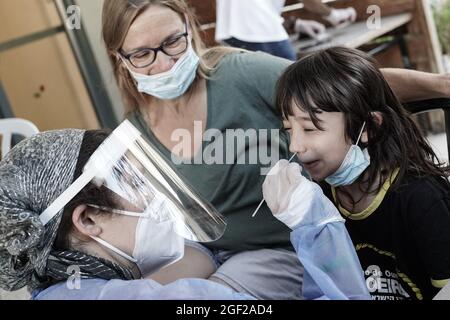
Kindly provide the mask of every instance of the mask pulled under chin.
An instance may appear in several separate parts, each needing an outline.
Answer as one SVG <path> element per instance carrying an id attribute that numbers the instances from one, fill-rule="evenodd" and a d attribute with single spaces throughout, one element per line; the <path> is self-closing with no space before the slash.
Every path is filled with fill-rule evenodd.
<path id="1" fill-rule="evenodd" d="M 325 179 L 327 183 L 334 187 L 350 185 L 351 184 L 358 179 L 361 174 L 369 167 L 370 163 L 370 156 L 366 147 L 363 151 L 359 146 L 352 145 L 349 150 L 343 162 L 337 171 L 333 174 Z"/>

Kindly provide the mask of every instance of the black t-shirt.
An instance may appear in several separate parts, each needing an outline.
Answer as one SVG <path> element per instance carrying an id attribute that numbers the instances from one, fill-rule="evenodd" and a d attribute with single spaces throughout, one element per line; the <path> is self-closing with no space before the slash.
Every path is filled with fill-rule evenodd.
<path id="1" fill-rule="evenodd" d="M 367 286 L 374 300 L 432 299 L 438 292 L 450 279 L 450 198 L 449 191 L 442 178 L 430 177 L 414 177 L 408 174 L 396 190 L 390 190 L 390 183 L 389 178 L 369 208 L 360 213 L 351 214 L 343 208 L 339 208 L 340 212 L 346 219 L 346 226 L 354 244 L 364 272 Z M 325 194 L 334 201 L 333 190 L 328 186 L 324 186 Z"/>

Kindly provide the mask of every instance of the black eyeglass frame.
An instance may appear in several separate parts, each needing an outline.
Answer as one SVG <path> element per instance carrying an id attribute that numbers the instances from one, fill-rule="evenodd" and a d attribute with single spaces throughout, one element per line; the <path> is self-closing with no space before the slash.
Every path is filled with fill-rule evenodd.
<path id="1" fill-rule="evenodd" d="M 125 59 L 130 62 L 131 65 L 136 68 L 139 69 L 145 68 L 151 65 L 156 61 L 157 57 L 157 55 L 160 51 L 169 56 L 175 56 L 184 53 L 188 48 L 188 35 L 189 35 L 188 31 L 187 22 L 185 22 L 185 32 L 181 34 L 175 35 L 162 43 L 159 47 L 155 48 L 143 48 L 138 51 L 127 54 L 121 49 L 119 50 L 119 54 Z M 134 65 L 130 58 L 134 55 L 142 52 L 145 51 L 153 51 L 154 53 L 154 57 L 152 61 L 144 66 L 138 66 Z M 173 41 L 177 36 L 177 41 L 184 37 L 186 40 L 186 48 L 180 52 L 175 54 L 171 54 L 167 53 L 164 49 L 164 47 L 167 43 L 168 42 Z"/>

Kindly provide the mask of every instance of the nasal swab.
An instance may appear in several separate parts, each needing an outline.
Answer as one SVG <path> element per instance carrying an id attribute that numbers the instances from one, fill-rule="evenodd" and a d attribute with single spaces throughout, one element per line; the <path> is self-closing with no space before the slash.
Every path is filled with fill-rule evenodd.
<path id="1" fill-rule="evenodd" d="M 258 206 L 252 215 L 252 218 L 254 218 L 261 207 L 265 201 L 264 198 L 259 204 Z M 295 153 L 289 160 L 288 162 L 290 163 L 296 155 Z"/>

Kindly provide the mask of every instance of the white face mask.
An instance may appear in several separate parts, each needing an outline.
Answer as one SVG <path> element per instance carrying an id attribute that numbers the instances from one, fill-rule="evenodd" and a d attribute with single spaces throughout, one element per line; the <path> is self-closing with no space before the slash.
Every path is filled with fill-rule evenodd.
<path id="1" fill-rule="evenodd" d="M 109 243 L 97 237 L 91 237 L 91 238 L 129 261 L 136 263 L 143 277 L 150 275 L 162 268 L 176 262 L 182 258 L 184 254 L 184 238 L 178 235 L 174 230 L 173 222 L 169 220 L 158 222 L 151 218 L 152 210 L 164 210 L 164 203 L 154 200 L 152 204 L 143 214 L 139 214 L 139 220 L 137 224 L 135 238 L 135 245 L 132 256 L 130 256 Z M 136 216 L 136 214 L 130 212 L 118 210 L 111 210 L 111 212 L 131 216 Z M 99 208 L 93 205 L 93 207 Z"/>
<path id="2" fill-rule="evenodd" d="M 136 231 L 135 246 L 133 253 L 133 257 L 137 260 L 136 262 L 143 276 L 149 275 L 164 267 L 174 263 L 182 258 L 184 254 L 184 238 L 180 236 L 174 231 L 173 222 L 169 220 L 162 222 L 156 222 L 151 218 L 139 218 Z"/>
<path id="3" fill-rule="evenodd" d="M 199 64 L 199 58 L 196 54 L 191 45 L 170 70 L 159 74 L 151 75 L 146 75 L 134 72 L 130 69 L 125 61 L 124 62 L 130 73 L 137 82 L 137 88 L 139 92 L 147 94 L 163 100 L 169 100 L 178 98 L 186 92 L 196 77 L 197 68 Z"/>

